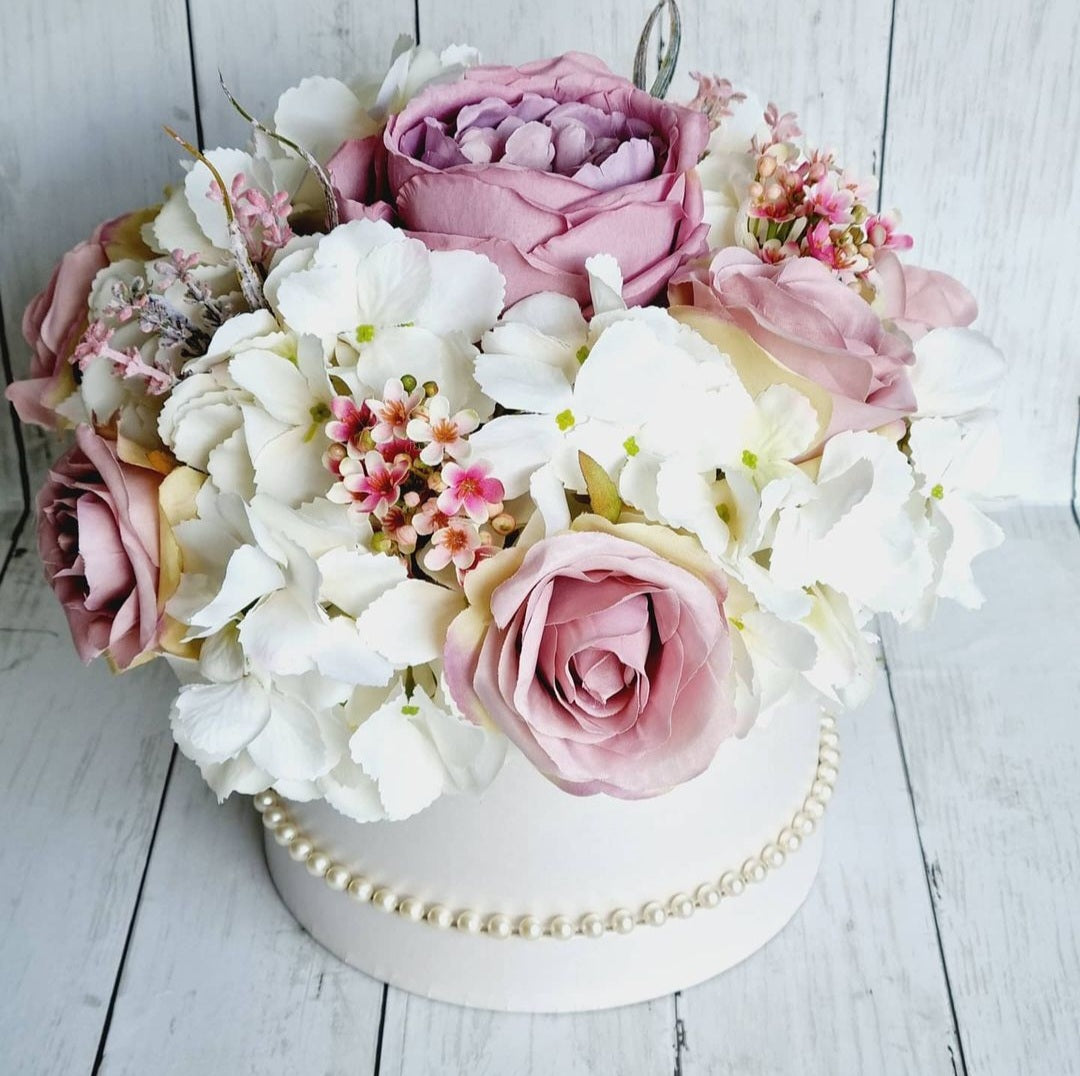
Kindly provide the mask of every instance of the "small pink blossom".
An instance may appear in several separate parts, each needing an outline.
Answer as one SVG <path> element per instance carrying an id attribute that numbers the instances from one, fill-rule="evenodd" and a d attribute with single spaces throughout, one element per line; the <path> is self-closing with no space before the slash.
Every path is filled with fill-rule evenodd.
<path id="1" fill-rule="evenodd" d="M 395 439 L 407 439 L 407 426 L 425 396 L 423 389 L 417 388 L 408 393 L 400 379 L 391 379 L 386 382 L 381 400 L 373 398 L 364 401 L 376 420 L 371 431 L 372 438 L 377 445 Z"/>
<path id="2" fill-rule="evenodd" d="M 409 422 L 407 429 L 408 437 L 415 442 L 426 443 L 420 454 L 421 461 L 432 467 L 441 465 L 445 457 L 460 461 L 470 452 L 466 437 L 478 427 L 479 421 L 476 412 L 471 410 L 462 410 L 451 416 L 449 400 L 443 396 L 435 396 L 428 403 L 426 416 L 420 415 Z"/>
<path id="3" fill-rule="evenodd" d="M 433 572 L 442 570 L 452 562 L 458 570 L 465 571 L 472 567 L 476 559 L 476 552 L 482 543 L 477 527 L 468 520 L 457 518 L 448 521 L 446 526 L 435 532 L 424 556 L 424 567 Z"/>
<path id="4" fill-rule="evenodd" d="M 168 259 L 162 259 L 154 263 L 154 269 L 156 273 L 162 290 L 166 289 L 177 282 L 181 283 L 185 282 L 190 272 L 198 262 L 198 253 L 187 254 L 182 250 L 178 248 L 170 252 Z"/>
<path id="5" fill-rule="evenodd" d="M 837 270 L 841 268 L 840 252 L 833 242 L 828 222 L 822 219 L 806 235 L 806 253 L 811 257 L 832 269 Z"/>
<path id="6" fill-rule="evenodd" d="M 358 407 L 353 399 L 347 396 L 334 396 L 330 402 L 330 410 L 334 418 L 325 425 L 326 436 L 333 442 L 344 444 L 356 454 L 362 453 L 362 438 L 364 433 L 372 425 L 374 418 L 368 406 L 364 404 Z"/>
<path id="7" fill-rule="evenodd" d="M 735 90 L 732 84 L 728 79 L 691 72 L 691 77 L 697 81 L 698 87 L 695 97 L 688 103 L 687 107 L 704 113 L 713 129 L 719 126 L 722 120 L 733 115 L 732 103 L 740 103 L 746 99 L 746 95 Z"/>
<path id="8" fill-rule="evenodd" d="M 253 259 L 261 263 L 268 262 L 274 253 L 295 237 L 288 220 L 293 208 L 287 191 L 278 191 L 269 196 L 261 188 L 249 186 L 246 176 L 242 172 L 235 175 L 230 186 L 230 200 L 237 224 Z M 222 192 L 215 180 L 210 187 L 206 196 L 216 202 L 224 202 Z"/>
<path id="9" fill-rule="evenodd" d="M 412 524 L 418 535 L 430 535 L 443 528 L 449 523 L 450 517 L 439 509 L 436 498 L 432 497 L 423 503 L 413 517 Z"/>
<path id="10" fill-rule="evenodd" d="M 805 203 L 808 212 L 818 216 L 832 224 L 848 224 L 852 219 L 852 211 L 855 204 L 855 195 L 850 188 L 838 186 L 833 175 L 828 175 L 805 190 Z"/>
<path id="11" fill-rule="evenodd" d="M 168 393 L 178 380 L 172 370 L 147 363 L 135 346 L 119 350 L 110 345 L 114 330 L 98 319 L 90 324 L 72 353 L 71 362 L 84 372 L 91 361 L 101 358 L 109 360 L 118 376 L 125 378 L 136 378 L 145 381 L 146 390 L 150 395 L 159 396 Z"/>
<path id="12" fill-rule="evenodd" d="M 463 509 L 472 520 L 478 523 L 486 522 L 490 515 L 492 506 L 501 504 L 505 494 L 504 485 L 496 478 L 490 477 L 491 465 L 484 461 L 475 461 L 466 468 L 452 462 L 445 465 L 442 471 L 442 477 L 446 487 L 440 494 L 437 502 L 440 510 L 448 516 L 454 516 Z"/>
<path id="13" fill-rule="evenodd" d="M 388 463 L 378 451 L 372 451 L 365 454 L 362 462 L 347 458 L 340 463 L 343 484 L 359 511 L 382 518 L 399 500 L 402 486 L 411 471 L 411 461 L 407 458 L 400 458 Z"/>
<path id="14" fill-rule="evenodd" d="M 910 235 L 899 232 L 900 222 L 898 216 L 890 211 L 869 217 L 865 222 L 864 229 L 868 241 L 877 249 L 908 250 L 913 246 L 913 239 Z"/>
<path id="15" fill-rule="evenodd" d="M 400 506 L 394 506 L 387 511 L 380 521 L 382 531 L 390 537 L 396 544 L 401 553 L 409 554 L 415 551 L 418 538 L 417 532 Z"/>
<path id="16" fill-rule="evenodd" d="M 778 108 L 774 103 L 769 102 L 764 113 L 764 120 L 769 127 L 773 144 L 791 141 L 803 133 L 797 123 L 797 115 L 793 112 L 780 113 Z"/>

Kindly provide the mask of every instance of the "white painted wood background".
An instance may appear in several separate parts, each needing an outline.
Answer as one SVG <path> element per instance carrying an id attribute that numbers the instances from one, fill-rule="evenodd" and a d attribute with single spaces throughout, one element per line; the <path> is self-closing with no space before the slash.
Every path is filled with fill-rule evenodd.
<path id="1" fill-rule="evenodd" d="M 1008 353 L 1006 485 L 1022 500 L 1001 514 L 1010 542 L 981 567 L 989 604 L 979 615 L 947 610 L 921 635 L 884 630 L 886 678 L 872 701 L 845 723 L 842 775 L 819 886 L 790 928 L 760 954 L 715 982 L 645 1006 L 583 1017 L 509 1017 L 454 1009 L 390 990 L 343 966 L 306 938 L 275 899 L 262 863 L 256 815 L 240 801 L 219 808 L 188 762 L 174 756 L 165 720 L 170 687 L 166 670 L 150 666 L 118 681 L 76 663 L 61 614 L 39 579 L 25 497 L 58 447 L 0 418 L 0 1074 L 456 1073 L 502 1074 L 979 1074 L 1056 1076 L 1080 1071 L 1080 947 L 1075 890 L 1080 877 L 1080 621 L 1080 533 L 1070 507 L 1080 375 L 1073 226 L 1080 210 L 1079 12 L 1073 0 L 803 0 L 685 0 L 684 69 L 716 70 L 800 112 L 806 129 L 882 180 L 884 203 L 902 207 L 922 262 L 960 275 L 983 301 L 980 324 Z M 589 49 L 626 71 L 649 0 L 307 0 L 5 0 L 0 7 L 0 326 L 7 374 L 26 369 L 20 312 L 58 257 L 108 215 L 155 200 L 176 174 L 174 149 L 159 132 L 165 121 L 213 146 L 245 137 L 215 86 L 220 67 L 245 103 L 267 115 L 279 91 L 310 72 L 349 76 L 378 69 L 402 30 L 434 46 L 467 39 L 492 59 L 519 61 L 573 47 Z"/>

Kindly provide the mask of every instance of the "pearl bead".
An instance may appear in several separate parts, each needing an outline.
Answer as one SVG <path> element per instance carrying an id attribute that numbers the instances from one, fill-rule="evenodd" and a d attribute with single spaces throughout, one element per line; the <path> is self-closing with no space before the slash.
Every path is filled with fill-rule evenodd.
<path id="1" fill-rule="evenodd" d="M 414 922 L 418 922 L 424 917 L 424 903 L 416 897 L 408 896 L 402 899 L 399 904 L 397 909 L 400 915 L 409 920 Z"/>
<path id="2" fill-rule="evenodd" d="M 769 843 L 763 848 L 761 854 L 761 860 L 766 867 L 771 870 L 777 869 L 784 864 L 786 857 L 784 851 L 776 844 Z"/>
<path id="3" fill-rule="evenodd" d="M 286 812 L 279 806 L 270 806 L 262 813 L 262 821 L 265 828 L 269 829 L 273 829 L 287 820 Z"/>
<path id="4" fill-rule="evenodd" d="M 803 809 L 794 815 L 792 821 L 792 828 L 803 837 L 811 835 L 814 831 L 816 827 L 816 822 L 814 818 Z"/>
<path id="5" fill-rule="evenodd" d="M 817 769 L 817 776 L 818 780 L 833 785 L 838 777 L 838 772 L 836 767 L 826 762 L 822 762 Z"/>
<path id="6" fill-rule="evenodd" d="M 823 730 L 828 731 L 835 731 L 837 724 L 835 717 L 833 715 L 822 713 L 820 720 L 820 725 Z"/>
<path id="7" fill-rule="evenodd" d="M 359 903 L 365 903 L 370 900 L 373 892 L 373 885 L 370 880 L 362 876 L 356 876 L 349 883 L 346 890 L 349 897 L 353 900 Z"/>
<path id="8" fill-rule="evenodd" d="M 698 887 L 696 894 L 696 901 L 700 907 L 709 909 L 714 908 L 720 903 L 720 893 L 717 887 L 710 883 L 706 883 Z"/>
<path id="9" fill-rule="evenodd" d="M 719 878 L 719 887 L 722 894 L 728 897 L 736 897 L 742 894 L 745 889 L 745 883 L 739 875 L 732 871 L 727 871 Z"/>
<path id="10" fill-rule="evenodd" d="M 339 892 L 346 890 L 351 880 L 351 875 L 347 869 L 338 864 L 334 864 L 329 867 L 324 876 L 324 880 L 326 884 L 331 890 Z"/>
<path id="11" fill-rule="evenodd" d="M 321 878 L 324 877 L 332 862 L 331 858 L 326 853 L 316 850 L 308 855 L 306 862 L 307 870 L 312 876 Z"/>
<path id="12" fill-rule="evenodd" d="M 525 916 L 518 922 L 518 933 L 521 938 L 528 940 L 536 940 L 542 937 L 543 933 L 543 925 L 535 916 Z"/>
<path id="13" fill-rule="evenodd" d="M 314 849 L 313 843 L 307 838 L 302 836 L 298 836 L 289 844 L 289 854 L 291 858 L 298 862 L 306 861 L 307 858 Z"/>
<path id="14" fill-rule="evenodd" d="M 395 910 L 398 904 L 398 897 L 393 891 L 384 887 L 375 890 L 371 898 L 373 903 L 382 910 L 387 912 L 391 912 Z"/>
<path id="15" fill-rule="evenodd" d="M 819 743 L 822 748 L 837 749 L 839 744 L 839 735 L 834 731 L 825 731 L 823 730 L 820 735 Z"/>
<path id="16" fill-rule="evenodd" d="M 475 934 L 479 932 L 482 925 L 480 916 L 474 911 L 470 910 L 465 910 L 460 913 L 457 918 L 455 924 L 458 930 L 470 934 Z"/>
<path id="17" fill-rule="evenodd" d="M 299 834 L 299 830 L 297 826 L 290 821 L 285 821 L 276 828 L 273 835 L 276 843 L 282 846 L 289 845 Z"/>
<path id="18" fill-rule="evenodd" d="M 565 916 L 559 915 L 554 917 L 549 921 L 548 928 L 548 933 L 554 938 L 561 940 L 568 940 L 573 937 L 575 931 L 574 924 Z"/>
<path id="19" fill-rule="evenodd" d="M 827 764 L 835 768 L 839 763 L 839 753 L 834 747 L 823 745 L 819 750 L 819 763 Z"/>
<path id="20" fill-rule="evenodd" d="M 605 932 L 604 924 L 602 918 L 595 913 L 588 913 L 581 917 L 579 926 L 580 932 L 583 936 L 591 938 L 597 938 L 602 936 Z"/>
<path id="21" fill-rule="evenodd" d="M 486 926 L 487 933 L 491 936 L 500 939 L 508 938 L 512 932 L 512 926 L 510 920 L 506 915 L 499 913 L 495 913 L 489 917 Z"/>
<path id="22" fill-rule="evenodd" d="M 649 901 L 642 909 L 642 921 L 651 926 L 658 927 L 663 925 L 667 919 L 667 913 L 663 906 L 658 901 Z"/>
<path id="23" fill-rule="evenodd" d="M 804 802 L 802 810 L 816 821 L 823 817 L 825 810 L 825 805 L 823 801 L 811 794 Z"/>
<path id="24" fill-rule="evenodd" d="M 609 921 L 612 930 L 619 934 L 625 935 L 630 933 L 634 928 L 636 924 L 634 917 L 631 912 L 623 908 L 612 911 Z"/>
<path id="25" fill-rule="evenodd" d="M 277 794 L 272 790 L 268 789 L 253 796 L 253 805 L 257 811 L 263 812 L 270 807 L 275 806 L 278 802 Z"/>
<path id="26" fill-rule="evenodd" d="M 790 853 L 797 851 L 801 844 L 801 838 L 791 827 L 786 827 L 779 833 L 777 843 L 785 852 Z"/>
<path id="27" fill-rule="evenodd" d="M 813 783 L 811 787 L 811 795 L 816 799 L 826 804 L 831 798 L 834 790 L 831 784 L 818 780 Z"/>
<path id="28" fill-rule="evenodd" d="M 453 917 L 450 911 L 444 906 L 437 904 L 428 909 L 426 919 L 429 924 L 437 929 L 444 930 L 448 929 L 453 923 Z"/>
<path id="29" fill-rule="evenodd" d="M 672 897 L 669 903 L 668 910 L 671 916 L 683 919 L 688 919 L 694 914 L 695 908 L 695 903 L 686 893 L 678 893 Z"/>
<path id="30" fill-rule="evenodd" d="M 765 866 L 758 857 L 753 856 L 745 860 L 740 871 L 743 880 L 748 883 L 757 883 L 763 881 L 767 873 Z"/>

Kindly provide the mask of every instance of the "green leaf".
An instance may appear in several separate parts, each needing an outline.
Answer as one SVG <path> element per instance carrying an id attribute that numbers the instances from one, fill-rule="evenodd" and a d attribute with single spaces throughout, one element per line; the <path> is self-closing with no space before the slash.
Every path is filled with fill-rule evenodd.
<path id="1" fill-rule="evenodd" d="M 623 510 L 624 506 L 615 484 L 604 468 L 594 459 L 583 451 L 578 452 L 579 463 L 586 485 L 592 510 L 596 514 L 613 523 L 617 522 Z"/>

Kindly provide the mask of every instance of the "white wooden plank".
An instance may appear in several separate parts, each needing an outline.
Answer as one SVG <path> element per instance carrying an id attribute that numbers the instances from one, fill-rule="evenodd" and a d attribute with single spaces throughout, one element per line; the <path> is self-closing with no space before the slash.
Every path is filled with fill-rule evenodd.
<path id="1" fill-rule="evenodd" d="M 925 633 L 886 632 L 886 652 L 968 1072 L 983 1075 L 1080 1072 L 1080 919 L 1075 891 L 1080 872 L 1080 782 L 1080 734 L 1076 712 L 1080 691 L 1080 622 L 1076 614 L 1076 595 L 1080 589 L 1080 536 L 1067 507 L 1012 511 L 1003 520 L 1009 536 L 1005 546 L 984 558 L 979 575 L 989 601 L 978 614 L 946 607 Z"/>
<path id="2" fill-rule="evenodd" d="M 642 1076 L 672 1072 L 676 1061 L 674 1000 L 670 999 L 598 1013 L 570 1015 L 501 1014 L 465 1009 L 420 998 L 389 988 L 379 1073 L 383 1076 L 426 1076 L 435 1072 L 445 1076 L 533 1076 L 593 1076 L 600 1073 L 616 1073 L 620 1076 Z"/>
<path id="3" fill-rule="evenodd" d="M 400 34 L 415 35 L 415 18 L 412 0 L 380 0 L 376 3 L 351 3 L 340 0 L 311 0 L 300 5 L 292 0 L 248 0 L 225 8 L 216 0 L 189 0 L 195 68 L 205 145 L 243 145 L 251 132 L 221 93 L 218 77 L 219 68 L 234 94 L 252 114 L 270 120 L 279 94 L 305 77 L 318 74 L 338 77 L 351 82 L 361 75 L 364 80 L 380 77 L 388 64 L 393 43 Z"/>
<path id="4" fill-rule="evenodd" d="M 220 1073 L 298 1072 L 334 1076 L 365 1074 L 373 1071 L 383 986 L 341 963 L 304 934 L 277 896 L 264 863 L 260 820 L 247 796 L 235 798 L 220 807 L 193 765 L 178 755 L 169 787 L 100 1071 L 109 1076 L 188 1076 L 195 1072 Z"/>
<path id="5" fill-rule="evenodd" d="M 87 671 L 76 660 L 62 612 L 44 583 L 36 556 L 25 548 L 27 537 L 8 567 L 0 593 L 0 813 L 6 827 L 0 845 L 0 996 L 0 1070 L 21 1075 L 89 1072 L 97 1050 L 134 907 L 172 749 L 165 713 L 170 674 L 163 663 L 136 670 L 118 682 L 101 663 Z"/>
<path id="6" fill-rule="evenodd" d="M 876 160 L 883 118 L 891 4 L 888 0 L 833 0 L 829 3 L 792 4 L 786 0 L 698 0 L 681 4 L 684 30 L 679 72 L 669 97 L 676 101 L 692 95 L 691 71 L 716 72 L 800 115 L 804 129 L 822 143 L 839 148 L 848 166 L 870 174 Z M 571 50 L 594 52 L 619 73 L 629 76 L 640 31 L 654 3 L 622 0 L 549 0 L 541 5 L 529 0 L 504 0 L 494 17 L 490 4 L 450 4 L 440 0 L 419 0 L 421 40 L 435 49 L 451 42 L 466 42 L 479 48 L 488 63 L 518 63 Z"/>
<path id="7" fill-rule="evenodd" d="M 109 0 L 108 8 L 75 0 L 5 0 L 0 45 L 0 184 L 0 217 L 4 223 L 4 240 L 0 247 L 0 284 L 7 340 L 15 375 L 25 372 L 30 357 L 19 330 L 23 307 L 47 281 L 52 266 L 63 252 L 88 236 L 99 221 L 159 200 L 164 184 L 172 178 L 177 148 L 160 132 L 163 122 L 190 128 L 194 117 L 184 4 L 166 0 Z M 0 456 L 0 503 L 22 500 L 6 441 Z M 36 431 L 28 431 L 28 447 L 37 463 L 56 452 Z"/>
<path id="8" fill-rule="evenodd" d="M 1069 469 L 1080 386 L 1080 352 L 1069 312 L 1076 306 L 1071 273 L 1054 271 L 1055 235 L 1080 213 L 1078 139 L 1063 136 L 1080 122 L 1080 80 L 1076 78 L 1075 57 L 1080 48 L 1080 16 L 1074 0 L 981 0 L 957 5 L 931 0 L 905 0 L 897 5 L 884 177 L 885 203 L 899 205 L 917 242 L 914 257 L 962 278 L 979 298 L 983 312 L 978 324 L 1003 348 L 1010 361 L 1004 421 L 1007 450 L 1003 486 L 1026 500 L 1063 502 L 1069 499 Z M 1038 180 L 1038 161 L 1052 162 L 1047 181 Z"/>
<path id="9" fill-rule="evenodd" d="M 873 1073 L 877 1076 L 949 1076 L 959 1070 L 958 1050 L 911 806 L 886 686 L 882 680 L 870 701 L 840 724 L 842 761 L 839 785 L 824 826 L 826 845 L 820 876 L 806 904 L 786 930 L 755 956 L 721 977 L 684 993 L 678 1001 L 683 1030 L 682 1069 L 685 1076 L 799 1076 L 808 1072 Z"/>

